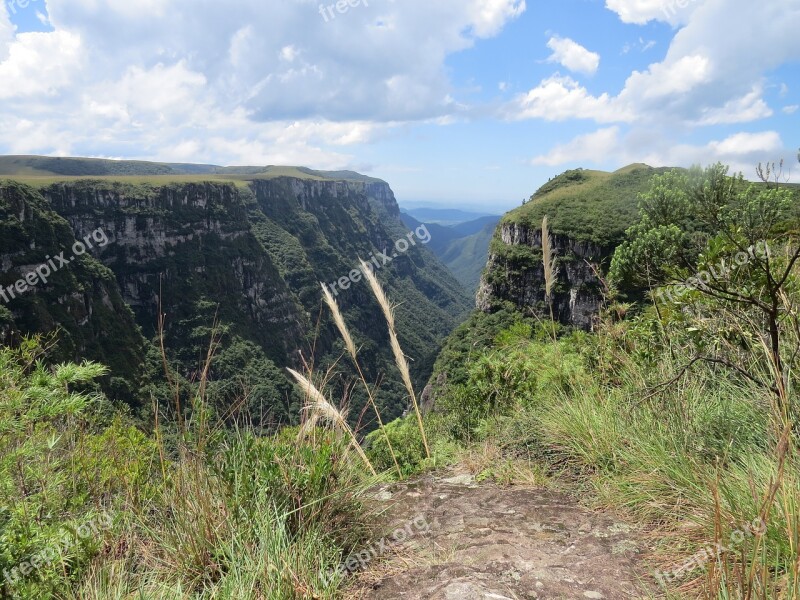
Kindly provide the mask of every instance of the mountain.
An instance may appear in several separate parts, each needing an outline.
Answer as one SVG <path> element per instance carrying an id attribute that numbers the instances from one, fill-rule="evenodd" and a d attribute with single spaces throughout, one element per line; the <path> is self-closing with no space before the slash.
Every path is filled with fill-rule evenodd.
<path id="1" fill-rule="evenodd" d="M 488 216 L 451 226 L 434 223 L 424 223 L 432 236 L 428 246 L 434 253 L 450 270 L 458 281 L 472 294 L 477 291 L 482 271 L 487 261 L 489 245 L 500 217 Z M 406 226 L 413 229 L 424 224 L 408 214 L 402 214 L 401 217 Z"/>
<path id="2" fill-rule="evenodd" d="M 302 179 L 353 181 L 368 183 L 373 183 L 382 181 L 351 171 L 319 171 L 303 167 L 281 166 L 222 166 L 201 164 L 163 163 L 144 161 L 119 160 L 69 157 L 53 157 L 29 155 L 0 156 L 0 176 L 19 178 L 35 177 L 41 184 L 42 178 L 85 177 L 156 177 L 170 175 L 184 182 L 183 176 L 203 176 L 200 181 L 206 180 L 208 175 L 217 178 L 229 178 L 234 181 L 245 181 L 253 177 L 263 178 L 290 177 Z"/>
<path id="3" fill-rule="evenodd" d="M 484 217 L 495 217 L 499 215 L 492 215 L 488 213 L 464 211 L 459 209 L 450 209 L 422 207 L 417 208 L 405 207 L 402 212 L 409 215 L 423 223 L 434 224 L 445 226 L 454 226 L 469 222 L 473 222 Z"/>
<path id="4" fill-rule="evenodd" d="M 404 411 L 402 383 L 394 367 L 384 320 L 365 283 L 347 280 L 360 259 L 373 259 L 390 298 L 397 304 L 398 329 L 405 352 L 412 358 L 415 381 L 426 380 L 442 339 L 458 324 L 471 304 L 469 295 L 425 245 L 426 231 L 408 232 L 388 183 L 350 172 L 327 173 L 299 167 L 222 167 L 39 157 L 0 157 L 0 170 L 13 177 L 0 181 L 0 287 L 12 287 L 57 254 L 67 260 L 51 276 L 0 304 L 0 341 L 6 342 L 31 333 L 58 333 L 57 360 L 100 360 L 113 368 L 103 387 L 134 406 L 151 405 L 150 395 L 169 393 L 147 387 L 160 366 L 157 327 L 160 314 L 165 316 L 165 344 L 169 361 L 186 381 L 194 379 L 214 328 L 221 341 L 211 372 L 220 397 L 233 398 L 246 389 L 251 410 L 263 412 L 263 421 L 296 421 L 299 401 L 283 373 L 283 367 L 303 368 L 303 361 L 313 362 L 319 372 L 334 366 L 343 349 L 327 311 L 322 309 L 320 283 L 337 284 L 335 292 L 359 348 L 368 380 L 384 380 L 378 400 L 388 420 Z M 350 398 L 351 414 L 356 420 L 365 401 L 356 391 Z M 108 240 L 78 255 L 75 250 L 97 238 Z M 411 240 L 390 253 L 397 240 Z"/>
<path id="5" fill-rule="evenodd" d="M 615 249 L 622 241 L 626 230 L 638 220 L 638 196 L 649 188 L 652 176 L 670 169 L 657 169 L 641 164 L 634 164 L 612 173 L 580 169 L 567 171 L 542 186 L 525 205 L 507 214 L 502 218 L 491 242 L 489 261 L 478 294 L 478 307 L 485 312 L 494 312 L 509 304 L 526 313 L 546 313 L 541 243 L 542 217 L 548 216 L 558 268 L 553 304 L 554 316 L 563 324 L 589 329 L 601 303 L 601 283 L 597 275 L 606 272 Z"/>

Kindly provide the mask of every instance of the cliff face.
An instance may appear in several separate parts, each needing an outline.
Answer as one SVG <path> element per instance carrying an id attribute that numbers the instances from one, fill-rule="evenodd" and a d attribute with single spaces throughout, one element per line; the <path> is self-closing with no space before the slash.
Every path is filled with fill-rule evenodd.
<path id="1" fill-rule="evenodd" d="M 114 272 L 125 302 L 133 309 L 145 333 L 153 335 L 158 321 L 159 301 L 167 319 L 168 332 L 178 323 L 195 316 L 201 303 L 212 302 L 221 306 L 220 318 L 268 349 L 272 359 L 286 356 L 303 335 L 303 316 L 276 267 L 251 230 L 248 193 L 231 184 L 210 183 L 145 187 L 83 181 L 50 186 L 41 191 L 55 211 L 69 222 L 78 240 L 96 229 L 102 229 L 111 240 L 95 256 Z"/>
<path id="2" fill-rule="evenodd" d="M 520 310 L 549 316 L 549 309 L 545 299 L 544 272 L 542 260 L 542 231 L 516 223 L 502 223 L 498 228 L 492 252 L 477 295 L 477 308 L 485 312 L 493 312 L 504 302 L 510 302 Z M 592 265 L 602 267 L 610 258 L 612 251 L 591 242 L 575 240 L 564 234 L 553 234 L 553 247 L 557 257 L 557 281 L 552 303 L 554 316 L 560 323 L 584 329 L 591 329 L 594 317 L 598 313 L 602 301 L 601 284 Z"/>
<path id="3" fill-rule="evenodd" d="M 612 173 L 579 169 L 565 172 L 542 186 L 526 204 L 506 215 L 496 230 L 490 249 L 490 258 L 482 279 L 477 299 L 478 308 L 485 312 L 494 312 L 504 303 L 509 303 L 524 312 L 538 314 L 549 318 L 549 309 L 545 303 L 544 272 L 542 263 L 541 226 L 543 217 L 548 216 L 558 268 L 557 283 L 553 297 L 554 317 L 563 324 L 589 330 L 602 302 L 602 285 L 596 273 L 604 275 L 608 268 L 615 249 L 621 242 L 627 229 L 637 221 L 639 195 L 649 189 L 653 176 L 666 170 L 635 164 Z"/>
<path id="4" fill-rule="evenodd" d="M 160 313 L 165 314 L 167 349 L 188 378 L 204 355 L 212 324 L 217 321 L 223 340 L 215 378 L 221 379 L 269 371 L 271 380 L 262 405 L 281 403 L 281 419 L 293 410 L 286 393 L 278 367 L 300 365 L 301 355 L 323 367 L 337 358 L 338 336 L 321 306 L 319 282 L 332 283 L 349 274 L 359 261 L 379 253 L 396 254 L 378 272 L 394 302 L 402 303 L 397 313 L 405 350 L 414 359 L 420 380 L 426 377 L 439 344 L 468 308 L 467 294 L 419 240 L 405 252 L 392 252 L 396 241 L 409 235 L 399 218 L 399 209 L 389 185 L 376 180 L 329 180 L 320 177 L 275 177 L 243 181 L 173 182 L 137 184 L 84 179 L 53 184 L 37 190 L 12 182 L 0 183 L 0 198 L 4 199 L 0 225 L 7 228 L 0 251 L 6 285 L 14 282 L 26 268 L 100 231 L 107 240 L 81 259 L 81 270 L 70 264 L 55 282 L 38 286 L 25 298 L 13 300 L 0 314 L 0 325 L 8 336 L 54 330 L 67 324 L 75 342 L 65 346 L 64 358 L 96 360 L 107 364 L 135 390 L 148 348 L 152 348 Z M 391 390 L 402 387 L 394 374 L 381 313 L 362 281 L 337 296 L 362 350 L 368 376 L 376 380 L 385 373 L 387 418 L 404 410 Z M 38 221 L 30 219 L 28 207 L 36 207 Z M 260 379 L 251 388 L 263 389 Z"/>
<path id="5" fill-rule="evenodd" d="M 0 306 L 0 344 L 17 343 L 21 336 L 33 333 L 57 334 L 57 344 L 50 355 L 53 360 L 73 360 L 78 357 L 96 360 L 110 367 L 112 373 L 105 381 L 106 386 L 118 399 L 132 401 L 141 381 L 146 351 L 146 343 L 135 323 L 133 314 L 124 301 L 112 271 L 103 266 L 92 254 L 103 240 L 88 233 L 93 250 L 79 255 L 75 253 L 77 239 L 68 222 L 54 213 L 44 198 L 30 188 L 11 182 L 0 182 L 0 286 L 3 290 Z"/>

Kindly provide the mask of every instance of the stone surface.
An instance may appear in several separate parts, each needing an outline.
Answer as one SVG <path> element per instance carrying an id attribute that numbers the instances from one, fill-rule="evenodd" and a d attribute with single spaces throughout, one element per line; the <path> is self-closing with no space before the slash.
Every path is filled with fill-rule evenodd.
<path id="1" fill-rule="evenodd" d="M 567 496 L 553 491 L 520 487 L 502 488 L 487 484 L 476 485 L 470 476 L 449 474 L 445 476 L 428 475 L 420 480 L 387 486 L 378 497 L 388 499 L 377 504 L 388 531 L 424 519 L 429 527 L 419 529 L 403 544 L 395 545 L 357 577 L 346 597 L 382 600 L 421 600 L 620 599 L 649 597 L 636 575 L 638 548 L 634 529 L 607 514 L 589 511 Z"/>

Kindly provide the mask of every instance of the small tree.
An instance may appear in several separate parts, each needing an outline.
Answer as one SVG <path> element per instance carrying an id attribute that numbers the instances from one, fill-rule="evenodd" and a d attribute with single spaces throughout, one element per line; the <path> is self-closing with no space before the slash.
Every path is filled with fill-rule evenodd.
<path id="1" fill-rule="evenodd" d="M 793 298 L 797 287 L 793 275 L 800 253 L 792 212 L 793 196 L 792 191 L 770 180 L 783 170 L 759 166 L 759 173 L 766 180 L 764 186 L 747 183 L 741 174 L 730 178 L 727 167 L 718 164 L 703 170 L 695 167 L 687 173 L 675 172 L 654 178 L 651 190 L 641 198 L 641 222 L 628 231 L 628 239 L 616 252 L 612 262 L 611 277 L 625 289 L 651 289 L 662 285 L 658 295 L 685 307 L 696 301 L 713 300 L 718 307 L 738 316 L 764 345 L 773 377 L 768 383 L 747 364 L 738 364 L 725 356 L 700 354 L 691 362 L 704 361 L 725 365 L 751 380 L 767 386 L 786 404 L 788 369 L 784 357 L 788 352 L 782 345 L 784 327 L 798 327 Z M 792 362 L 797 358 L 796 349 L 788 355 Z"/>

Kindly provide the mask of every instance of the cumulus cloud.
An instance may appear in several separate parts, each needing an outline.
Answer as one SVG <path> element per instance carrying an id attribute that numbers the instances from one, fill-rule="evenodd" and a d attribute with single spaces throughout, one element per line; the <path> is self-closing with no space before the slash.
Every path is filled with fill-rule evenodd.
<path id="1" fill-rule="evenodd" d="M 750 178 L 755 178 L 754 166 L 759 162 L 772 161 L 791 154 L 778 133 L 773 131 L 735 133 L 721 140 L 713 140 L 705 144 L 676 144 L 669 141 L 658 130 L 642 131 L 631 131 L 623 136 L 620 127 L 615 126 L 578 136 L 566 143 L 558 145 L 545 154 L 538 156 L 530 161 L 535 165 L 559 166 L 572 164 L 619 165 L 641 162 L 657 167 L 689 167 L 696 164 L 705 165 L 718 162 L 730 165 L 734 171 L 740 171 Z"/>
<path id="2" fill-rule="evenodd" d="M 319 4 L 308 0 L 218 2 L 207 0 L 48 0 L 47 9 L 53 32 L 14 35 L 4 4 L 0 2 L 0 124 L 0 149 L 5 152 L 70 153 L 186 159 L 220 162 L 302 163 L 334 168 L 348 166 L 352 158 L 336 148 L 369 141 L 404 122 L 439 122 L 464 110 L 454 98 L 446 67 L 447 57 L 495 34 L 525 10 L 525 0 L 403 0 L 370 0 L 327 22 L 318 12 Z"/>
<path id="3" fill-rule="evenodd" d="M 645 70 L 632 72 L 619 94 L 606 93 L 594 95 L 584 88 L 559 76 L 546 79 L 526 94 L 519 95 L 507 109 L 507 114 L 520 118 L 542 118 L 554 120 L 589 118 L 601 123 L 626 122 L 667 123 L 677 127 L 751 122 L 771 116 L 773 112 L 763 97 L 763 82 L 770 70 L 800 55 L 800 36 L 795 35 L 800 26 L 800 2 L 793 0 L 790 6 L 783 0 L 764 0 L 756 4 L 748 0 L 705 0 L 686 4 L 686 25 L 676 33 L 663 60 L 652 64 Z M 661 0 L 607 0 L 607 6 L 628 23 L 647 22 L 661 7 Z"/>
<path id="4" fill-rule="evenodd" d="M 643 25 L 653 20 L 666 22 L 675 25 L 683 24 L 687 22 L 697 5 L 705 0 L 606 0 L 606 8 L 617 13 L 624 23 Z"/>
<path id="5" fill-rule="evenodd" d="M 602 162 L 608 156 L 618 152 L 618 146 L 620 142 L 619 135 L 620 130 L 618 126 L 614 126 L 591 133 L 579 136 L 567 143 L 556 146 L 549 153 L 535 157 L 531 162 L 534 165 L 558 166 L 570 163 L 577 163 L 588 162 L 597 163 Z"/>
<path id="6" fill-rule="evenodd" d="M 0 61 L 3 61 L 8 58 L 9 48 L 14 38 L 14 27 L 10 20 L 7 8 L 4 2 L 0 4 Z"/>
<path id="7" fill-rule="evenodd" d="M 550 38 L 547 45 L 554 53 L 548 58 L 548 62 L 557 63 L 572 71 L 591 75 L 595 74 L 599 67 L 600 61 L 600 55 L 590 51 L 585 48 L 571 39 L 555 36 Z"/>
<path id="8" fill-rule="evenodd" d="M 570 119 L 590 119 L 600 122 L 621 122 L 632 116 L 619 113 L 612 98 L 607 94 L 596 96 L 591 95 L 588 90 L 570 77 L 557 74 L 542 81 L 539 86 L 516 98 L 506 109 L 506 117 L 517 120 L 535 118 L 551 121 L 562 121 Z"/>

